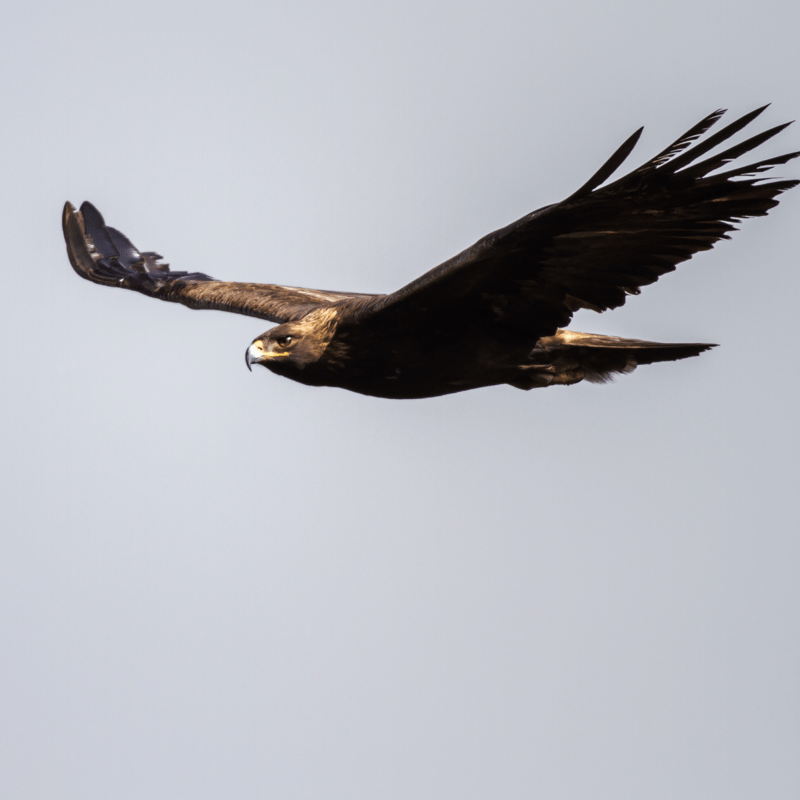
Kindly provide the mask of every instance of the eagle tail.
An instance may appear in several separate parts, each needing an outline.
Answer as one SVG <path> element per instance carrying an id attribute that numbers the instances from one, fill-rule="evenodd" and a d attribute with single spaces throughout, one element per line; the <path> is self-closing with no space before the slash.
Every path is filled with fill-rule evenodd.
<path id="1" fill-rule="evenodd" d="M 583 380 L 595 383 L 605 383 L 614 379 L 616 375 L 630 373 L 637 365 L 679 360 L 697 355 L 717 345 L 705 343 L 664 343 L 563 330 L 559 330 L 555 336 L 541 338 L 529 356 L 531 365 L 522 367 L 518 379 L 508 383 L 518 388 L 527 389 L 550 385 L 573 384 Z"/>

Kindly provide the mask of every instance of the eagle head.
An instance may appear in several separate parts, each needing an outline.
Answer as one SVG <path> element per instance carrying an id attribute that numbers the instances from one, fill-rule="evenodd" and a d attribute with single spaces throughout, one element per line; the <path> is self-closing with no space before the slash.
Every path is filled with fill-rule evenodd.
<path id="1" fill-rule="evenodd" d="M 271 329 L 255 339 L 246 351 L 246 361 L 248 369 L 252 369 L 252 364 L 262 364 L 273 372 L 284 375 L 301 372 L 315 364 L 321 359 L 333 337 L 336 325 L 335 313 L 331 308 L 313 312 L 299 320 L 285 323 Z"/>

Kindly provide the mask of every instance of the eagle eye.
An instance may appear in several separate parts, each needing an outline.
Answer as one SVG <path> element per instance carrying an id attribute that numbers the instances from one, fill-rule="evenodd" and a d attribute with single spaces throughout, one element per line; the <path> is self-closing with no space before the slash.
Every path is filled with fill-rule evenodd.
<path id="1" fill-rule="evenodd" d="M 292 342 L 293 338 L 291 335 L 283 335 L 276 338 L 276 343 L 281 347 L 286 347 Z"/>

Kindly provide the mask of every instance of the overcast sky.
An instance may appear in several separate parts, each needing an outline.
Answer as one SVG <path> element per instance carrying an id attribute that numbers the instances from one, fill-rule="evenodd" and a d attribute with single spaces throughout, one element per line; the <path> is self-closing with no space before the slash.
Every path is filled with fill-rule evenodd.
<path id="1" fill-rule="evenodd" d="M 796 800 L 800 795 L 800 551 L 797 320 L 800 190 L 785 195 L 781 206 L 607 315 L 580 312 L 573 328 L 655 340 L 719 342 L 721 347 L 694 360 L 642 367 L 609 386 L 583 385 L 526 392 L 504 386 L 422 401 L 387 401 L 297 384 L 243 364 L 246 347 L 268 325 L 245 317 L 186 309 L 81 281 L 68 265 L 59 228 L 62 204 L 89 199 L 142 249 L 156 249 L 175 267 L 225 278 L 354 291 L 392 291 L 491 231 L 575 191 L 640 124 L 646 130 L 627 166 L 638 166 L 712 110 L 729 106 L 730 117 L 772 101 L 753 132 L 800 116 L 800 7 L 785 0 L 641 2 L 207 2 L 74 0 L 10 5 L 0 28 L 4 371 L 0 595 L 0 796 L 13 800 L 215 800 L 275 798 L 279 800 L 673 800 Z M 800 149 L 800 128 L 791 128 L 762 149 L 764 156 Z M 778 173 L 798 178 L 794 162 Z"/>

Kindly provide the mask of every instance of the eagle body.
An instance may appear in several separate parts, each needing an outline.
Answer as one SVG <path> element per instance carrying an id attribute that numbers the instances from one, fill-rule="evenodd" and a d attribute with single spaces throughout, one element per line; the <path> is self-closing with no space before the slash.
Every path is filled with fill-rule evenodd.
<path id="1" fill-rule="evenodd" d="M 728 164 L 767 141 L 787 126 L 777 126 L 703 159 L 709 153 L 754 120 L 765 109 L 761 107 L 700 140 L 724 112 L 710 114 L 654 158 L 622 178 L 606 183 L 632 150 L 642 130 L 629 137 L 587 183 L 562 202 L 546 206 L 497 231 L 393 293 L 382 295 L 327 291 L 275 285 L 218 281 L 203 273 L 172 271 L 155 252 L 140 252 L 123 234 L 108 225 L 88 201 L 79 211 L 67 202 L 62 224 L 70 262 L 80 276 L 100 284 L 120 287 L 193 308 L 223 310 L 279 323 L 252 341 L 246 352 L 247 367 L 258 363 L 275 373 L 307 385 L 339 387 L 366 395 L 397 399 L 426 398 L 502 383 L 524 390 L 587 380 L 600 383 L 643 364 L 693 357 L 715 345 L 699 343 L 663 343 L 583 333 L 566 328 L 577 309 L 600 312 L 616 307 L 699 251 L 709 249 L 746 217 L 766 215 L 781 193 L 799 184 L 797 180 L 765 179 L 761 174 L 800 155 L 795 152 L 723 170 Z"/>
<path id="2" fill-rule="evenodd" d="M 697 354 L 714 345 L 696 344 L 665 344 L 561 330 L 532 344 L 530 336 L 506 330 L 490 331 L 470 330 L 459 336 L 459 329 L 443 318 L 440 326 L 427 329 L 429 340 L 407 335 L 386 336 L 369 331 L 369 322 L 362 326 L 357 321 L 360 310 L 369 319 L 368 303 L 346 302 L 327 313 L 323 322 L 307 318 L 272 329 L 254 341 L 246 354 L 247 364 L 261 363 L 274 373 L 307 385 L 339 387 L 367 395 L 391 399 L 419 399 L 501 384 L 527 390 L 551 385 L 576 383 L 584 379 L 597 382 L 608 380 L 613 373 L 629 372 L 639 363 L 678 359 Z M 285 336 L 292 340 L 284 345 L 279 344 Z"/>
<path id="3" fill-rule="evenodd" d="M 478 341 L 473 337 L 456 342 L 448 341 L 447 332 L 435 329 L 429 331 L 430 341 L 428 345 L 417 340 L 370 335 L 367 340 L 357 323 L 345 321 L 337 330 L 327 348 L 318 361 L 298 369 L 291 359 L 275 358 L 262 362 L 273 372 L 308 384 L 342 387 L 362 394 L 393 399 L 412 399 L 436 396 L 491 385 L 505 383 L 512 377 L 514 370 L 510 348 L 503 349 L 498 342 L 488 340 Z"/>

